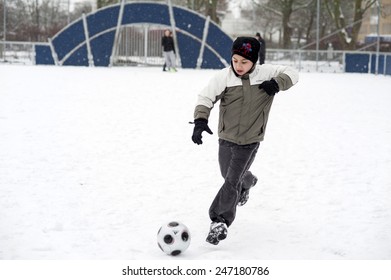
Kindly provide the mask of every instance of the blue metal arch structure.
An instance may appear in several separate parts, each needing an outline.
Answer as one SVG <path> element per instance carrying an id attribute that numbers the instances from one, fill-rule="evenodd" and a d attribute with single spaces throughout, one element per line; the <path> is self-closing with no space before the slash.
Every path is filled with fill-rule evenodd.
<path id="1" fill-rule="evenodd" d="M 181 63 L 183 68 L 207 68 L 218 69 L 229 65 L 230 57 L 230 47 L 233 40 L 208 18 L 182 7 L 171 6 L 161 3 L 139 2 L 112 5 L 98 10 L 70 24 L 49 40 L 49 44 L 36 45 L 36 64 L 76 65 L 81 66 L 110 66 L 118 30 L 120 26 L 125 26 L 139 24 L 155 24 L 170 27 L 174 24 Z"/>

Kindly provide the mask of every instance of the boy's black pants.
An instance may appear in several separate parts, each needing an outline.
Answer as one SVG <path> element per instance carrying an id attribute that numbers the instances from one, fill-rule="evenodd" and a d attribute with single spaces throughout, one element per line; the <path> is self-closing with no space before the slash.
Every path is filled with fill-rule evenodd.
<path id="1" fill-rule="evenodd" d="M 246 189 L 250 188 L 254 177 L 249 169 L 254 160 L 256 154 L 260 144 L 259 142 L 247 145 L 239 145 L 225 140 L 219 139 L 219 162 L 221 173 L 225 181 L 217 194 L 210 207 L 209 212 L 210 220 L 218 222 L 225 222 L 229 227 L 235 218 L 236 213 L 236 209 L 240 194 L 242 189 Z"/>

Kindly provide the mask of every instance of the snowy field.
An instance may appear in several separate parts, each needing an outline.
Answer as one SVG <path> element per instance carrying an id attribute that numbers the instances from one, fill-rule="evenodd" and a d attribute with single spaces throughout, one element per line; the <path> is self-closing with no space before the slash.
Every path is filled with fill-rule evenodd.
<path id="1" fill-rule="evenodd" d="M 236 221 L 229 229 L 228 238 L 216 247 L 204 242 L 209 228 L 208 207 L 222 183 L 217 160 L 217 107 L 213 111 L 210 122 L 214 135 L 204 135 L 204 145 L 198 146 L 191 142 L 193 110 L 197 94 L 215 72 L 211 70 L 181 70 L 177 73 L 163 73 L 160 68 L 94 68 L 19 66 L 0 65 L 0 260 L 66 260 L 70 259 L 115 260 L 164 260 L 168 258 L 156 245 L 156 234 L 163 221 L 180 220 L 191 230 L 192 242 L 188 250 L 176 259 L 183 260 L 226 259 L 312 260 L 390 260 L 391 254 L 391 77 L 357 74 L 327 74 L 301 73 L 299 83 L 289 91 L 279 93 L 275 98 L 266 135 L 251 170 L 260 180 L 251 192 L 249 202 L 238 210 Z"/>

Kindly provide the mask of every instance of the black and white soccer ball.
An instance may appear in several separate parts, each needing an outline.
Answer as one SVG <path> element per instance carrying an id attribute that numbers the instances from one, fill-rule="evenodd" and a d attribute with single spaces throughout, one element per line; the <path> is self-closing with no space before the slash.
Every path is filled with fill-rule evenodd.
<path id="1" fill-rule="evenodd" d="M 183 223 L 175 221 L 171 221 L 171 222 L 163 224 L 159 230 L 157 234 L 157 242 L 160 249 L 167 254 L 174 256 L 178 255 L 182 253 L 189 247 L 191 239 L 190 233 L 187 227 Z"/>

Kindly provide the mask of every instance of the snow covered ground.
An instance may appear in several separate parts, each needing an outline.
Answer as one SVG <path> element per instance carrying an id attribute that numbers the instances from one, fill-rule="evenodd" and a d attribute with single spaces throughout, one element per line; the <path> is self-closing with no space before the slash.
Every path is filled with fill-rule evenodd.
<path id="1" fill-rule="evenodd" d="M 259 177 L 259 183 L 251 192 L 250 201 L 243 207 L 238 209 L 237 218 L 229 230 L 228 238 L 217 246 L 206 244 L 205 239 L 209 226 L 208 211 L 209 205 L 222 183 L 217 162 L 217 107 L 213 112 L 210 122 L 214 135 L 204 135 L 204 145 L 198 146 L 191 142 L 193 109 L 197 94 L 215 72 L 211 70 L 181 70 L 177 73 L 163 73 L 160 68 L 89 68 L 20 66 L 0 65 L 0 260 L 32 259 L 37 260 L 92 259 L 163 260 L 169 258 L 156 246 L 156 234 L 162 222 L 178 219 L 190 227 L 192 242 L 188 250 L 177 258 L 181 260 L 225 259 L 313 259 L 317 260 L 366 259 L 391 259 L 391 77 L 356 74 L 326 74 L 302 73 L 298 84 L 287 92 L 279 93 L 275 98 L 265 139 L 251 170 Z"/>

